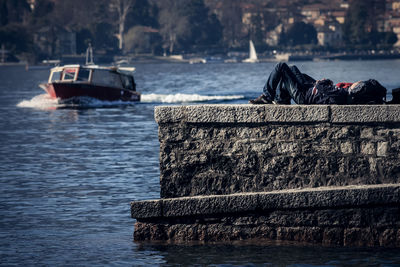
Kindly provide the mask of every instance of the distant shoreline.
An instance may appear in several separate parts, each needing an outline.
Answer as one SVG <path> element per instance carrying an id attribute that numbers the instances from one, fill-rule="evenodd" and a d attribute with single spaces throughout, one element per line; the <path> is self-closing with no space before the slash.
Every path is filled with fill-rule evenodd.
<path id="1" fill-rule="evenodd" d="M 117 65 L 118 60 L 125 61 L 125 64 L 132 65 L 139 63 L 185 63 L 189 64 L 216 63 L 225 63 L 229 64 L 242 62 L 241 58 L 202 56 L 184 56 L 180 55 L 170 56 L 156 56 L 148 55 L 109 57 L 99 55 L 95 56 L 96 62 L 100 65 Z M 391 53 L 379 54 L 357 54 L 353 53 L 349 54 L 345 53 L 331 54 L 315 55 L 291 53 L 283 53 L 281 54 L 266 56 L 260 56 L 259 61 L 260 63 L 267 62 L 274 62 L 283 61 L 287 62 L 306 61 L 331 61 L 372 60 L 396 60 L 400 59 L 400 53 L 390 54 Z M 44 64 L 40 63 L 31 65 L 24 61 L 19 62 L 10 62 L 0 63 L 0 66 L 24 66 L 28 69 L 32 67 L 39 68 L 49 68 L 55 66 L 50 64 Z M 64 56 L 61 60 L 62 64 L 84 64 L 85 59 L 82 55 Z"/>

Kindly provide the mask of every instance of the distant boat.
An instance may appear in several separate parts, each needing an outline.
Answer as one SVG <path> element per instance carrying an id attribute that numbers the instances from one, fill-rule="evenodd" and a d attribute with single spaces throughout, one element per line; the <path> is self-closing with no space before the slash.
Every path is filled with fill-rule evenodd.
<path id="1" fill-rule="evenodd" d="M 250 63 L 255 63 L 259 62 L 254 45 L 251 39 L 249 42 L 249 58 L 246 59 L 241 62 Z"/>
<path id="2" fill-rule="evenodd" d="M 193 58 L 189 60 L 189 63 L 192 64 L 197 64 L 201 63 L 203 64 L 207 63 L 207 60 L 203 58 Z"/>
<path id="3" fill-rule="evenodd" d="M 133 74 L 135 68 L 131 67 L 117 67 L 113 66 L 105 67 L 94 65 L 93 60 L 93 52 L 89 45 L 86 56 L 86 65 L 72 65 L 58 66 L 51 69 L 49 78 L 47 83 L 40 84 L 40 87 L 46 91 L 52 98 L 56 99 L 58 98 L 62 100 L 79 97 L 91 97 L 101 100 L 114 101 L 118 100 L 125 101 L 140 101 L 140 94 L 136 90 L 136 86 Z"/>
<path id="4" fill-rule="evenodd" d="M 58 98 L 62 100 L 77 97 L 91 97 L 101 100 L 114 101 L 118 100 L 127 101 L 140 101 L 140 93 L 136 92 L 136 86 L 133 75 L 134 68 L 110 67 L 102 67 L 95 65 L 66 65 L 52 68 L 50 74 L 48 82 L 40 85 L 50 96 L 50 97 L 55 99 Z"/>

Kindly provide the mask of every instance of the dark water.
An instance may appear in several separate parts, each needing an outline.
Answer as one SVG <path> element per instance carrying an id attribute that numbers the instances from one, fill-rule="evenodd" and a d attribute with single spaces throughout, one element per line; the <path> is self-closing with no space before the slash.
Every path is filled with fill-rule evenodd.
<path id="1" fill-rule="evenodd" d="M 159 198 L 159 182 L 157 126 L 152 115 L 155 105 L 168 103 L 176 105 L 198 103 L 247 103 L 248 99 L 258 96 L 273 63 L 257 64 L 212 64 L 200 65 L 178 64 L 137 64 L 136 80 L 144 102 L 132 104 L 90 101 L 84 106 L 62 105 L 46 97 L 37 85 L 47 79 L 48 70 L 26 70 L 22 67 L 0 67 L 0 266 L 141 266 L 145 265 L 174 266 L 178 265 L 247 266 L 400 266 L 400 250 L 391 249 L 345 248 L 325 248 L 317 246 L 236 243 L 228 244 L 198 244 L 172 245 L 152 243 L 135 243 L 132 238 L 134 220 L 130 218 L 130 201 Z M 388 88 L 400 87 L 400 61 L 355 61 L 351 62 L 304 62 L 297 65 L 303 70 L 316 78 L 329 77 L 335 81 L 352 81 L 375 78 Z"/>

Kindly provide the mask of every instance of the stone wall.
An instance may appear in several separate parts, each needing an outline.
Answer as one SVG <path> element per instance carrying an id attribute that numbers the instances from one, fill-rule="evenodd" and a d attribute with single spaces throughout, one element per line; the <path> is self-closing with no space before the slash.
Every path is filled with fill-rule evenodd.
<path id="1" fill-rule="evenodd" d="M 400 212 L 399 208 L 400 162 L 400 106 L 390 105 L 360 106 L 334 106 L 314 105 L 310 106 L 248 105 L 202 105 L 198 106 L 168 106 L 155 108 L 155 117 L 159 127 L 160 151 L 160 172 L 161 200 L 138 202 L 132 203 L 132 216 L 137 219 L 135 230 L 135 240 L 228 240 L 254 238 L 265 238 L 277 240 L 288 240 L 345 245 L 365 245 L 400 246 Z M 307 204 L 311 195 L 316 203 L 320 200 L 313 193 L 321 189 L 323 193 L 324 205 L 314 206 Z M 265 205 L 265 201 L 273 196 L 280 199 L 275 206 Z M 355 196 L 338 201 L 337 194 L 341 195 L 344 191 Z M 393 189 L 390 200 L 381 197 L 387 188 Z M 364 199 L 356 194 L 357 190 L 364 192 Z M 287 190 L 293 190 L 294 198 L 287 194 Z M 293 206 L 285 206 L 287 201 L 293 202 Z M 173 209 L 168 209 L 168 203 L 173 203 Z M 355 185 L 362 187 L 356 190 Z"/>
<path id="2" fill-rule="evenodd" d="M 179 197 L 184 196 L 226 194 L 245 192 L 253 192 L 324 186 L 337 186 L 365 184 L 398 183 L 400 179 L 400 108 L 396 106 L 268 106 L 241 105 L 237 106 L 215 105 L 200 106 L 160 107 L 156 108 L 156 119 L 159 125 L 161 185 L 161 197 Z"/>

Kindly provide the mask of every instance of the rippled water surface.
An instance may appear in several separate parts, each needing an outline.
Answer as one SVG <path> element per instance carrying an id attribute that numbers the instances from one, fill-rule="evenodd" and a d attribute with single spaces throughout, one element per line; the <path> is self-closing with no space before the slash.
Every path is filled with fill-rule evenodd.
<path id="1" fill-rule="evenodd" d="M 260 266 L 338 266 L 342 265 L 365 266 L 370 265 L 395 266 L 400 264 L 400 251 L 388 249 L 353 249 L 267 244 L 234 243 L 230 244 L 197 244 L 175 245 L 147 243 L 135 243 L 132 238 L 134 220 L 130 218 L 130 201 L 159 198 L 158 140 L 157 127 L 153 117 L 154 106 L 162 104 L 227 103 L 244 103 L 259 95 L 273 63 L 256 64 L 208 64 L 200 65 L 178 64 L 136 64 L 136 80 L 143 97 L 141 103 L 104 102 L 89 100 L 82 106 L 62 104 L 48 98 L 37 85 L 47 80 L 48 70 L 31 69 L 27 71 L 22 67 L 0 67 L 0 266 L 87 266 L 110 265 L 114 266 L 167 265 Z M 298 64 L 301 69 L 316 78 L 330 78 L 337 82 L 375 78 L 389 89 L 400 86 L 400 61 L 347 61 L 343 62 L 302 62 Z"/>

